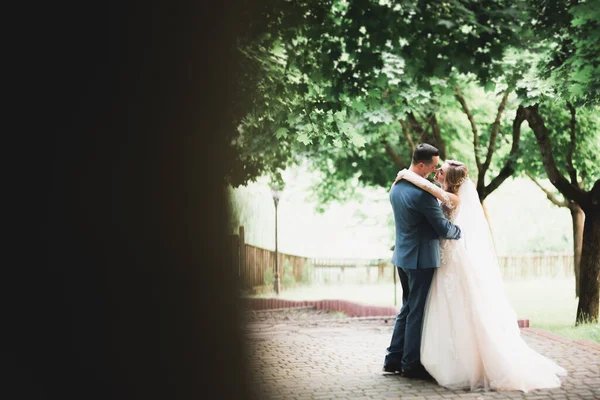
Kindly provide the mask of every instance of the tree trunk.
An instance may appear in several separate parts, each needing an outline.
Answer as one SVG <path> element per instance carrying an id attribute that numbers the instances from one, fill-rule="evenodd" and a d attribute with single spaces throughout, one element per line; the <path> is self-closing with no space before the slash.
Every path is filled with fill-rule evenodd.
<path id="1" fill-rule="evenodd" d="M 600 254 L 600 208 L 597 205 L 585 210 L 585 216 L 580 268 L 580 293 L 576 319 L 576 325 L 583 323 L 598 323 L 598 318 L 600 295 L 600 257 L 597 256 Z"/>
<path id="2" fill-rule="evenodd" d="M 487 191 L 485 186 L 484 179 L 480 173 L 478 173 L 478 176 L 476 184 L 476 188 L 479 198 L 483 208 L 483 206 L 484 202 L 488 195 Z M 487 219 L 487 215 L 486 213 L 486 217 Z"/>
<path id="3" fill-rule="evenodd" d="M 580 268 L 583 239 L 584 226 L 585 214 L 579 205 L 573 202 L 569 202 L 568 207 L 571 213 L 573 230 L 573 243 L 574 265 L 575 285 L 576 297 L 579 297 L 580 293 Z"/>
<path id="4" fill-rule="evenodd" d="M 441 132 L 435 113 L 431 113 L 424 117 L 418 117 L 422 120 L 418 120 L 414 113 L 408 113 L 407 117 L 410 127 L 416 134 L 418 139 L 415 145 L 423 143 L 427 143 L 435 147 L 440 151 L 440 160 L 446 160 L 446 145 L 444 140 L 441 136 Z"/>
<path id="5" fill-rule="evenodd" d="M 432 135 L 435 141 L 435 144 L 439 151 L 440 155 L 440 159 L 445 160 L 447 156 L 446 153 L 446 146 L 445 142 L 441 136 L 441 131 L 435 114 L 432 114 L 431 117 Z"/>

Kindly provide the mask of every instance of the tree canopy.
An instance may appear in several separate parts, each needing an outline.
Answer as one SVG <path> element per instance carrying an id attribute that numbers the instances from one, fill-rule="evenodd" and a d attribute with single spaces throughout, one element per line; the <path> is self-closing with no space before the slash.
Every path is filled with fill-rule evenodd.
<path id="1" fill-rule="evenodd" d="M 568 202 L 574 202 L 585 214 L 581 260 L 582 286 L 576 321 L 598 320 L 600 283 L 600 184 L 598 166 L 598 106 L 600 99 L 600 1 L 466 0 L 425 1 L 357 0 L 267 0 L 257 13 L 245 19 L 247 33 L 239 38 L 239 51 L 243 54 L 239 111 L 231 146 L 237 157 L 228 175 L 228 183 L 236 187 L 265 174 L 270 176 L 274 184 L 282 185 L 281 170 L 301 160 L 310 160 L 323 177 L 315 189 L 322 203 L 349 195 L 356 185 L 389 186 L 398 169 L 409 166 L 411 152 L 416 143 L 427 142 L 439 147 L 442 158 L 464 159 L 476 180 L 481 202 L 509 177 L 526 171 L 533 176 L 547 177 Z"/>
<path id="2" fill-rule="evenodd" d="M 451 87 L 441 81 L 467 72 L 489 88 L 506 67 L 501 61 L 506 47 L 519 44 L 519 36 L 525 25 L 526 6 L 520 2 L 490 1 L 481 2 L 451 1 L 436 3 L 421 1 L 392 2 L 388 1 L 332 1 L 266 1 L 264 8 L 252 19 L 246 36 L 240 39 L 240 51 L 246 56 L 244 81 L 246 85 L 247 112 L 238 127 L 240 134 L 234 143 L 240 159 L 237 170 L 230 172 L 230 183 L 238 185 L 263 174 L 271 174 L 277 179 L 277 171 L 293 162 L 298 157 L 322 154 L 323 147 L 358 149 L 363 155 L 367 154 L 369 143 L 381 142 L 381 136 L 390 133 L 403 135 L 397 124 L 406 118 L 417 135 L 414 140 L 418 140 L 431 122 L 433 112 L 443 106 L 437 97 L 442 86 Z M 389 147 L 399 156 L 405 157 L 401 142 Z M 433 129 L 425 139 L 440 134 Z"/>

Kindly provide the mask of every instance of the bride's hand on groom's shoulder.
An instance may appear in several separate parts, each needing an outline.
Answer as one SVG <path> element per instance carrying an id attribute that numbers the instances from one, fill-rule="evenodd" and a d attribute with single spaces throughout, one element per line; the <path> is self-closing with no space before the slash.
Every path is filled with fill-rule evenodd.
<path id="1" fill-rule="evenodd" d="M 402 179 L 402 171 L 399 171 L 397 174 L 397 175 L 394 182 L 393 181 L 392 187 Z"/>
<path id="2" fill-rule="evenodd" d="M 396 178 L 394 182 L 394 185 L 401 180 L 404 174 L 405 169 L 401 170 L 400 170 L 397 174 Z"/>

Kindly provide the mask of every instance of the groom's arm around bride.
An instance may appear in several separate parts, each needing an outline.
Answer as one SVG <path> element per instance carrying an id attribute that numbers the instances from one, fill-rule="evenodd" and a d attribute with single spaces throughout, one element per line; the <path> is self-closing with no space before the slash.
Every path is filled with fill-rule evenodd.
<path id="1" fill-rule="evenodd" d="M 459 227 L 451 222 L 444 216 L 436 198 L 428 192 L 423 193 L 424 200 L 421 204 L 421 211 L 440 239 L 460 239 L 461 231 Z"/>

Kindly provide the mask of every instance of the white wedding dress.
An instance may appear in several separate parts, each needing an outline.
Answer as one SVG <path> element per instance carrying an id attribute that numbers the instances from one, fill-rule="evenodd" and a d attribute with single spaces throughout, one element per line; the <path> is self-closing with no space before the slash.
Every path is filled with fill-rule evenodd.
<path id="1" fill-rule="evenodd" d="M 506 296 L 489 229 L 474 185 L 468 178 L 459 190 L 460 205 L 454 209 L 444 191 L 409 170 L 404 178 L 444 199 L 442 206 L 448 219 L 458 225 L 462 232 L 460 241 L 440 239 L 440 268 L 435 272 L 426 303 L 421 346 L 421 363 L 441 386 L 457 389 L 486 390 L 519 390 L 526 392 L 536 389 L 560 387 L 561 383 L 559 376 L 567 373 L 565 369 L 530 348 L 521 338 L 516 315 Z"/>

